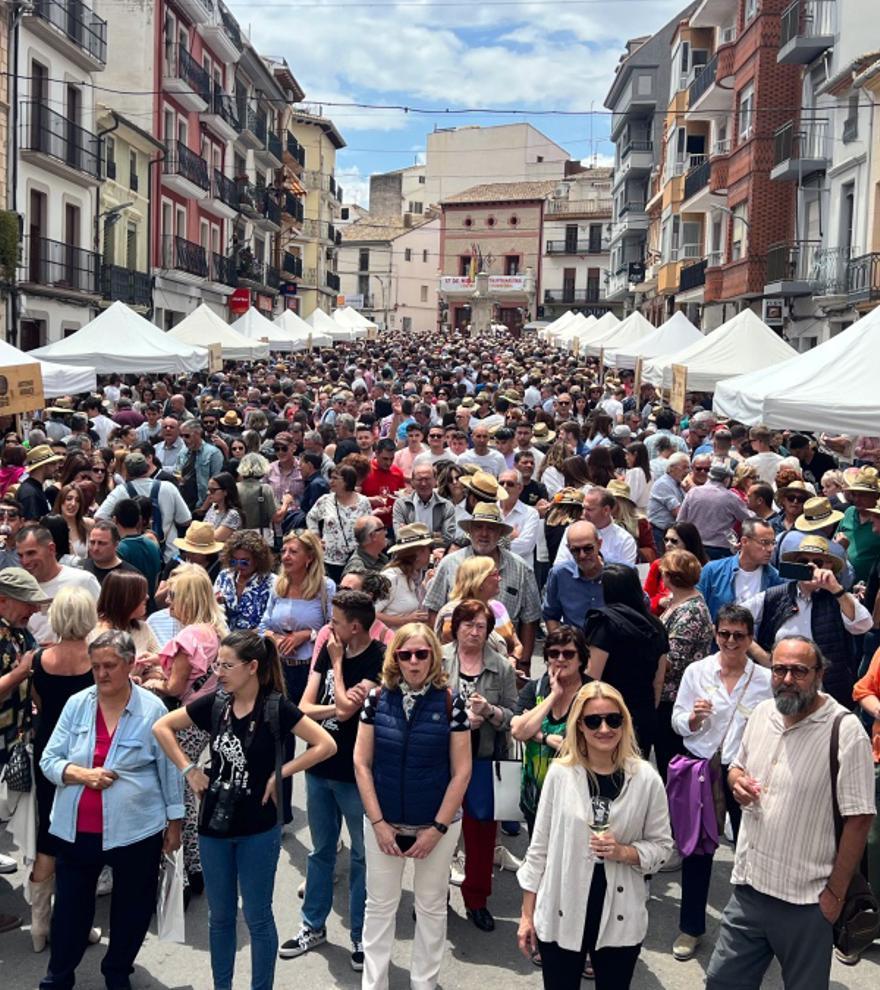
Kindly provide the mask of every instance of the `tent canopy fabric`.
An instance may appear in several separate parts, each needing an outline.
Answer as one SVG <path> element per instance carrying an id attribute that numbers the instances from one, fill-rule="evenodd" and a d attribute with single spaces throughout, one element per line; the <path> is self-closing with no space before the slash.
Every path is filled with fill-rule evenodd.
<path id="1" fill-rule="evenodd" d="M 682 311 L 677 311 L 663 324 L 652 333 L 630 344 L 623 346 L 614 345 L 610 352 L 606 349 L 605 358 L 607 363 L 620 369 L 635 369 L 637 356 L 643 360 L 665 354 L 670 354 L 682 350 L 703 338 L 702 332 L 691 323 Z"/>
<path id="2" fill-rule="evenodd" d="M 598 337 L 593 334 L 585 350 L 586 355 L 598 357 L 600 350 L 606 350 L 620 345 L 624 346 L 640 340 L 654 332 L 655 328 L 640 312 L 635 311 L 615 326 L 609 328 L 605 333 Z M 606 352 L 604 360 L 607 365 L 611 363 Z"/>
<path id="3" fill-rule="evenodd" d="M 34 357 L 84 367 L 92 367 L 100 374 L 136 374 L 150 372 L 185 374 L 205 368 L 208 362 L 208 350 L 175 339 L 136 313 L 120 301 L 116 301 L 97 317 L 68 337 L 30 352 Z"/>
<path id="4" fill-rule="evenodd" d="M 169 331 L 169 335 L 182 342 L 200 346 L 220 343 L 224 360 L 256 360 L 269 358 L 269 348 L 267 344 L 245 337 L 234 330 L 206 304 L 202 304 Z"/>
<path id="5" fill-rule="evenodd" d="M 272 322 L 295 342 L 302 341 L 302 347 L 294 345 L 294 350 L 308 349 L 309 345 L 309 338 L 311 338 L 311 347 L 332 346 L 332 340 L 325 335 L 315 332 L 311 326 L 290 309 L 284 311 Z"/>
<path id="6" fill-rule="evenodd" d="M 785 342 L 750 309 L 745 309 L 710 334 L 681 351 L 652 358 L 643 364 L 643 380 L 670 387 L 672 379 L 671 365 L 676 364 L 687 366 L 687 387 L 689 391 L 713 391 L 719 381 L 738 374 L 742 374 L 780 364 L 798 353 Z"/>
<path id="7" fill-rule="evenodd" d="M 593 318 L 589 325 L 582 327 L 580 331 L 577 335 L 579 342 L 580 352 L 584 355 L 586 346 L 595 340 L 603 337 L 611 330 L 617 327 L 620 322 L 616 316 L 609 311 L 604 314 L 599 319 Z"/>
<path id="8" fill-rule="evenodd" d="M 554 320 L 546 323 L 543 327 L 539 329 L 539 336 L 545 339 L 549 339 L 554 334 L 558 332 L 566 326 L 577 315 L 571 309 Z"/>
<path id="9" fill-rule="evenodd" d="M 94 368 L 74 366 L 40 360 L 34 357 L 32 352 L 24 352 L 4 341 L 0 340 L 0 368 L 14 367 L 36 363 L 40 365 L 44 397 L 55 397 L 95 391 L 97 382 L 97 376 Z"/>
<path id="10" fill-rule="evenodd" d="M 332 318 L 344 326 L 349 326 L 356 329 L 371 330 L 369 329 L 378 330 L 378 325 L 360 313 L 351 306 L 345 306 L 344 308 L 336 309 L 332 315 Z"/>
<path id="11" fill-rule="evenodd" d="M 880 376 L 880 307 L 868 313 L 845 330 L 822 344 L 779 364 L 722 381 L 716 389 L 713 406 L 718 412 L 750 425 L 762 423 L 775 428 L 788 428 L 855 436 L 880 436 L 880 397 L 876 384 Z"/>
<path id="12" fill-rule="evenodd" d="M 232 324 L 232 329 L 247 339 L 259 342 L 266 338 L 270 350 L 288 352 L 305 349 L 305 343 L 296 338 L 292 338 L 288 332 L 262 315 L 255 307 L 251 307 Z"/>
<path id="13" fill-rule="evenodd" d="M 305 320 L 312 328 L 332 338 L 333 342 L 346 341 L 354 341 L 365 334 L 351 327 L 346 327 L 338 323 L 322 310 L 316 308 Z"/>
<path id="14" fill-rule="evenodd" d="M 568 322 L 564 328 L 554 335 L 556 344 L 567 349 L 571 347 L 571 342 L 575 336 L 579 338 L 593 327 L 596 322 L 596 318 L 592 314 L 585 316 L 582 314 L 576 314 L 574 319 Z"/>

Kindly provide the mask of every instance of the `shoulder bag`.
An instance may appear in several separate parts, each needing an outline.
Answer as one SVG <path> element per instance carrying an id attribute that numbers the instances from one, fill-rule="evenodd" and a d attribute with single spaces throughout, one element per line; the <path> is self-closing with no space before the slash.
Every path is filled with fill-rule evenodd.
<path id="1" fill-rule="evenodd" d="M 31 688 L 31 676 L 29 673 L 27 681 L 27 690 L 21 724 L 17 738 L 10 750 L 8 759 L 0 775 L 0 782 L 5 783 L 8 790 L 23 793 L 30 793 L 33 783 L 32 749 L 31 744 L 32 711 Z"/>

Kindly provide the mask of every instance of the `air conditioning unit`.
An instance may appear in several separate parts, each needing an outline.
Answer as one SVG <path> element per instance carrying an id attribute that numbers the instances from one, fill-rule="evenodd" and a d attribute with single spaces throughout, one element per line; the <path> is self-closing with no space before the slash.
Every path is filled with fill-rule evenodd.
<path id="1" fill-rule="evenodd" d="M 561 182 L 554 190 L 552 199 L 569 199 L 569 186 Z"/>

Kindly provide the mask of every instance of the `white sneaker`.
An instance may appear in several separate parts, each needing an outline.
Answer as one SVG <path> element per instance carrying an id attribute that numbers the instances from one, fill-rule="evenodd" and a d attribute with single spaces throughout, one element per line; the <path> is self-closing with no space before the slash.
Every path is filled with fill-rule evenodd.
<path id="1" fill-rule="evenodd" d="M 502 871 L 506 869 L 513 872 L 517 871 L 522 865 L 522 861 L 511 853 L 504 845 L 496 845 L 494 852 L 494 865 L 500 868 Z"/>
<path id="2" fill-rule="evenodd" d="M 465 876 L 465 858 L 464 854 L 460 852 L 453 859 L 450 868 L 450 883 L 455 886 L 459 887 L 463 884 Z"/>
<path id="3" fill-rule="evenodd" d="M 10 874 L 16 872 L 18 868 L 18 861 L 7 855 L 0 854 L 0 874 Z"/>
<path id="4" fill-rule="evenodd" d="M 700 936 L 694 936 L 681 932 L 673 944 L 672 953 L 675 959 L 679 961 L 686 961 L 692 958 L 695 954 L 702 940 Z"/>
<path id="5" fill-rule="evenodd" d="M 112 870 L 109 866 L 105 866 L 102 870 L 97 883 L 96 896 L 101 897 L 109 895 L 113 889 L 113 877 Z"/>

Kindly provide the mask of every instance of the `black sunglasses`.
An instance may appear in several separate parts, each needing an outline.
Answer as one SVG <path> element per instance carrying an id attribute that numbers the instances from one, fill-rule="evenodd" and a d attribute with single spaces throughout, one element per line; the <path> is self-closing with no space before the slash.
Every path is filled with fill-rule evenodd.
<path id="1" fill-rule="evenodd" d="M 623 715 L 620 713 L 609 713 L 607 714 L 593 714 L 582 716 L 581 722 L 591 731 L 597 731 L 604 722 L 609 729 L 616 730 L 621 728 L 623 724 Z"/>

